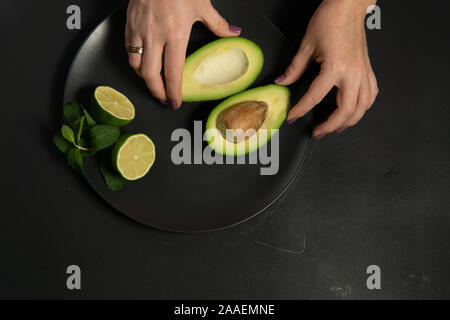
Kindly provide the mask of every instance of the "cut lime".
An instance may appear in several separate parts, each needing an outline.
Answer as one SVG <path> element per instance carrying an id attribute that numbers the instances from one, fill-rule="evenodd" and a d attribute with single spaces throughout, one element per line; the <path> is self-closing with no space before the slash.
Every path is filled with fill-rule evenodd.
<path id="1" fill-rule="evenodd" d="M 129 99 L 125 95 L 110 87 L 104 86 L 100 86 L 95 89 L 91 105 L 90 112 L 92 116 L 98 123 L 120 127 L 129 123 L 135 118 L 135 108 Z"/>
<path id="2" fill-rule="evenodd" d="M 146 134 L 123 134 L 113 148 L 112 155 L 112 159 L 113 165 L 121 175 L 123 177 L 128 180 L 136 180 L 145 176 L 148 172 L 154 163 L 156 154 L 155 151 L 155 146 L 151 139 Z"/>

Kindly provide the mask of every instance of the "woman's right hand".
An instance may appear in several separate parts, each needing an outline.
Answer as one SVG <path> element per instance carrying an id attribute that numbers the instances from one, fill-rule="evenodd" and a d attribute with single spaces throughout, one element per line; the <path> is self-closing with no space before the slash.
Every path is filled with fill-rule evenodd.
<path id="1" fill-rule="evenodd" d="M 197 21 L 201 21 L 215 34 L 220 37 L 239 36 L 241 32 L 241 28 L 229 24 L 214 8 L 209 0 L 130 0 L 127 12 L 126 34 L 125 36 L 127 49 L 131 46 L 144 48 L 143 54 L 129 53 L 129 63 L 139 76 L 143 78 L 152 94 L 164 104 L 169 104 L 174 110 L 178 109 L 182 101 L 181 91 L 183 70 L 185 61 L 186 51 L 192 26 Z M 164 82 L 162 76 L 163 60 L 164 54 Z"/>

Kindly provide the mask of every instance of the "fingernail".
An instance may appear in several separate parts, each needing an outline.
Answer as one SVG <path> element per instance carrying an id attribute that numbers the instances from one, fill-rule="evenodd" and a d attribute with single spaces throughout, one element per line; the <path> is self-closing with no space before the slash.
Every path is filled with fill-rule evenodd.
<path id="1" fill-rule="evenodd" d="M 294 123 L 298 118 L 299 117 L 295 118 L 294 118 L 287 120 L 287 123 L 290 124 Z"/>
<path id="2" fill-rule="evenodd" d="M 229 25 L 229 30 L 234 33 L 240 33 L 242 32 L 242 28 L 239 27 L 234 25 Z"/>
<path id="3" fill-rule="evenodd" d="M 319 140 L 326 136 L 326 134 L 320 134 L 314 137 L 316 140 Z"/>
<path id="4" fill-rule="evenodd" d="M 274 80 L 274 83 L 278 84 L 285 80 L 286 78 L 286 76 L 287 75 L 283 74 L 279 76 Z"/>
<path id="5" fill-rule="evenodd" d="M 338 130 L 336 130 L 337 133 L 341 133 L 347 129 L 349 127 L 345 126 L 340 127 Z"/>
<path id="6" fill-rule="evenodd" d="M 164 105 L 167 105 L 168 104 L 167 100 L 163 99 L 159 99 L 159 102 Z"/>
<path id="7" fill-rule="evenodd" d="M 170 100 L 170 105 L 172 108 L 172 109 L 176 111 L 178 108 L 178 106 L 175 100 Z"/>

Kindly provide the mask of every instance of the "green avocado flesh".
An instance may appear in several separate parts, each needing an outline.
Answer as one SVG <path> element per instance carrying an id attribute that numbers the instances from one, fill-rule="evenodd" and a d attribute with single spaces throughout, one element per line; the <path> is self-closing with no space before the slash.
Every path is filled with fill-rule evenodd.
<path id="1" fill-rule="evenodd" d="M 211 148 L 217 152 L 224 155 L 233 156 L 245 155 L 258 149 L 266 144 L 281 126 L 286 119 L 290 102 L 290 90 L 286 87 L 273 84 L 255 88 L 242 92 L 227 99 L 218 105 L 209 115 L 206 125 L 206 138 Z"/>
<path id="2" fill-rule="evenodd" d="M 202 47 L 187 57 L 183 73 L 182 96 L 183 101 L 190 102 L 217 100 L 224 98 L 242 91 L 248 88 L 256 80 L 262 69 L 264 62 L 264 57 L 262 51 L 258 45 L 251 41 L 240 37 L 228 37 L 214 41 Z"/>

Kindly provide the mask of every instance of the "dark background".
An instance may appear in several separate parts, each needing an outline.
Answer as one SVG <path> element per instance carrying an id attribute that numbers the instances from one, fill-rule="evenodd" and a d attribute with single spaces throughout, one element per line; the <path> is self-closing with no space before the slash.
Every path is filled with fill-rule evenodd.
<path id="1" fill-rule="evenodd" d="M 374 106 L 359 125 L 341 134 L 334 134 L 314 144 L 302 173 L 284 196 L 270 210 L 239 226 L 214 233 L 187 235 L 162 232 L 138 224 L 119 214 L 92 191 L 84 180 L 69 169 L 50 140 L 61 121 L 62 97 L 65 77 L 78 48 L 89 33 L 109 12 L 122 4 L 120 0 L 96 1 L 5 1 L 0 1 L 0 29 L 3 36 L 0 50 L 2 131 L 0 164 L 2 169 L 0 228 L 0 298 L 120 298 L 205 299 L 212 298 L 277 299 L 313 299 L 450 298 L 450 219 L 449 215 L 450 149 L 450 94 L 449 61 L 450 51 L 447 2 L 379 1 L 382 11 L 382 30 L 367 31 L 373 66 L 379 82 L 380 94 Z M 299 44 L 316 1 L 247 0 L 241 1 L 270 18 L 295 44 Z M 75 3 L 82 8 L 82 31 L 69 31 L 66 27 L 66 7 Z M 76 264 L 82 268 L 82 291 L 66 290 L 66 266 Z M 382 290 L 369 291 L 366 287 L 366 268 L 373 264 L 381 266 Z M 333 96 L 314 111 L 319 118 L 324 116 L 333 104 Z"/>

